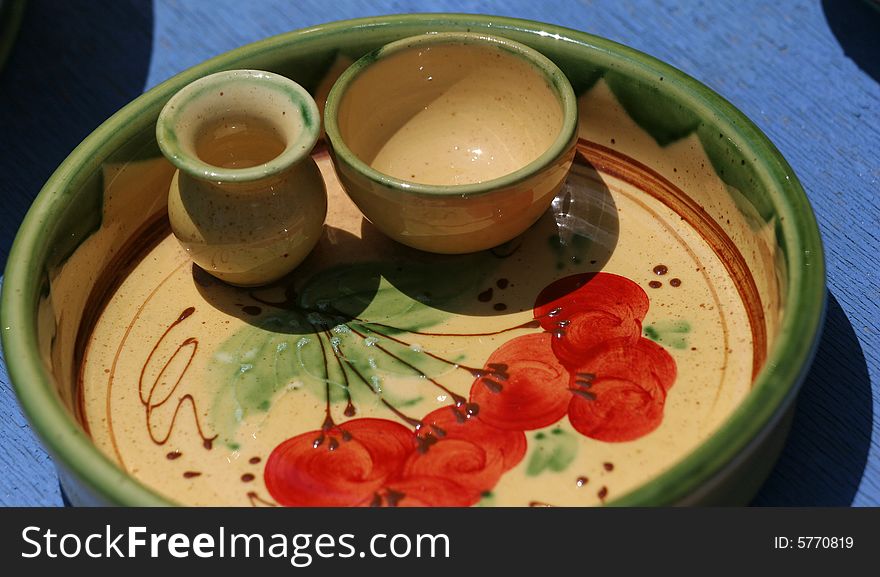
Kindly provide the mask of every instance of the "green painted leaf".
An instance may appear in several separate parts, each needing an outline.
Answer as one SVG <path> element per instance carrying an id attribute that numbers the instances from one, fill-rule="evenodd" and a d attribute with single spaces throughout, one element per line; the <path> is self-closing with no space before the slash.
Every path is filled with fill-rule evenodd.
<path id="1" fill-rule="evenodd" d="M 310 279 L 300 292 L 299 303 L 303 309 L 332 312 L 352 318 L 359 318 L 394 325 L 401 332 L 429 327 L 447 318 L 445 312 L 462 299 L 475 296 L 494 259 L 487 252 L 439 259 L 429 263 L 360 263 L 331 268 Z"/>
<path id="2" fill-rule="evenodd" d="M 308 394 L 324 400 L 329 396 L 331 403 L 346 403 L 350 399 L 356 407 L 387 402 L 400 409 L 419 403 L 434 387 L 427 378 L 438 378 L 455 367 L 425 353 L 406 332 L 432 326 L 446 319 L 449 313 L 431 305 L 445 303 L 464 294 L 474 294 L 486 267 L 464 267 L 456 277 L 443 267 L 396 267 L 380 264 L 362 264 L 328 270 L 310 279 L 299 292 L 296 304 L 288 309 L 273 309 L 241 329 L 218 348 L 209 364 L 207 381 L 215 384 L 214 400 L 209 418 L 221 441 L 231 446 L 241 422 L 253 415 L 267 412 L 281 395 Z"/>
<path id="3" fill-rule="evenodd" d="M 771 195 L 756 192 L 765 189 L 755 168 L 756 158 L 750 158 L 746 154 L 730 136 L 716 130 L 714 126 L 702 122 L 697 133 L 701 143 L 717 175 L 730 189 L 731 196 L 743 215 L 752 218 L 750 224 L 755 228 L 773 219 L 776 214 Z"/>
<path id="4" fill-rule="evenodd" d="M 669 93 L 662 91 L 659 86 L 653 85 L 623 73 L 609 71 L 605 77 L 607 84 L 627 113 L 640 127 L 650 134 L 660 146 L 665 146 L 689 135 L 697 130 L 701 123 L 696 112 Z"/>
<path id="5" fill-rule="evenodd" d="M 475 506 L 478 507 L 494 507 L 496 501 L 494 493 L 487 491 L 482 493 L 480 501 L 477 502 Z"/>
<path id="6" fill-rule="evenodd" d="M 677 349 L 684 349 L 688 347 L 688 335 L 691 331 L 691 325 L 686 321 L 675 320 L 677 321 L 659 321 L 648 324 L 643 327 L 643 332 L 646 337 L 660 344 Z"/>
<path id="7" fill-rule="evenodd" d="M 547 470 L 555 472 L 564 471 L 573 461 L 577 455 L 578 447 L 577 438 L 571 433 L 559 428 L 555 428 L 549 431 L 539 431 L 533 436 L 533 440 L 530 444 L 530 454 L 526 471 L 527 476 L 536 476 Z"/>

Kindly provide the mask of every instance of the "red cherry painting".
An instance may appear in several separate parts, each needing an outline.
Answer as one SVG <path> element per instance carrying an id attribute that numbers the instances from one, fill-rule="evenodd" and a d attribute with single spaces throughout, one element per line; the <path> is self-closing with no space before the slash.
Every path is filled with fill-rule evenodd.
<path id="1" fill-rule="evenodd" d="M 568 412 L 573 427 L 585 436 L 607 442 L 618 442 L 634 440 L 651 432 L 661 423 L 666 394 L 675 380 L 676 366 L 670 355 L 660 346 L 648 339 L 642 338 L 632 344 L 627 338 L 608 342 L 593 350 L 592 354 L 572 375 L 571 389 L 580 393 L 572 397 Z"/>
<path id="2" fill-rule="evenodd" d="M 383 399 L 390 411 L 410 427 L 391 419 L 357 418 L 334 425 L 328 399 L 325 427 L 286 440 L 275 448 L 265 466 L 266 487 L 280 505 L 307 506 L 471 506 L 491 491 L 505 473 L 520 464 L 527 450 L 526 431 L 549 427 L 567 416 L 575 431 L 601 442 L 628 442 L 649 434 L 661 424 L 666 397 L 676 378 L 676 364 L 666 349 L 640 335 L 649 303 L 645 290 L 624 277 L 607 273 L 589 273 L 560 278 L 540 292 L 534 305 L 534 318 L 542 331 L 515 337 L 494 350 L 480 370 L 454 365 L 475 375 L 467 400 L 452 393 L 453 404 L 436 409 L 420 419 L 407 416 Z M 448 392 L 437 380 L 427 380 Z"/>
<path id="3" fill-rule="evenodd" d="M 600 311 L 641 320 L 646 316 L 649 306 L 649 301 L 646 293 L 639 285 L 624 277 L 615 274 L 598 272 L 573 275 L 556 280 L 541 291 L 537 296 L 534 307 L 534 317 L 540 322 L 543 329 L 551 332 L 560 327 L 560 323 L 580 312 L 591 311 Z"/>
<path id="4" fill-rule="evenodd" d="M 354 419 L 328 431 L 318 430 L 304 433 L 283 442 L 274 449 L 267 461 L 264 474 L 267 488 L 278 504 L 288 506 L 351 506 L 370 500 L 392 475 L 396 474 L 415 445 L 411 431 L 394 421 L 382 419 Z"/>
<path id="5" fill-rule="evenodd" d="M 551 345 L 552 337 L 548 332 L 517 337 L 504 344 L 491 355 L 486 366 L 504 366 L 505 378 L 501 380 L 494 372 L 477 379 L 471 389 L 470 400 L 480 406 L 480 416 L 483 421 L 498 428 L 512 430 L 533 430 L 553 424 L 565 415 L 570 398 L 568 391 L 569 373 L 554 355 Z"/>

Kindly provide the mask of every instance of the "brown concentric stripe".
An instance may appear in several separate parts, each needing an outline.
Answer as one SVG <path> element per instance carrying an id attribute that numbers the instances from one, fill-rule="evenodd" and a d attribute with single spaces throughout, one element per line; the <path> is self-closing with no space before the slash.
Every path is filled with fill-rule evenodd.
<path id="1" fill-rule="evenodd" d="M 87 435 L 91 435 L 85 408 L 83 371 L 85 366 L 84 360 L 88 353 L 88 348 L 92 333 L 100 317 L 113 294 L 146 254 L 156 246 L 167 236 L 170 226 L 166 212 L 161 212 L 151 216 L 123 242 L 114 255 L 102 269 L 88 296 L 85 304 L 74 344 L 74 365 L 77 369 L 75 397 L 75 415 Z"/>
<path id="2" fill-rule="evenodd" d="M 719 382 L 716 388 L 715 395 L 710 411 L 714 410 L 721 395 L 727 375 L 726 369 L 728 365 L 730 352 L 729 343 L 729 332 L 727 323 L 720 299 L 705 266 L 693 250 L 671 225 L 658 213 L 641 200 L 628 193 L 622 187 L 619 192 L 627 197 L 658 221 L 673 236 L 689 255 L 699 271 L 711 295 L 721 328 L 723 341 L 722 368 L 719 375 Z"/>
<path id="3" fill-rule="evenodd" d="M 701 235 L 721 261 L 731 277 L 746 310 L 752 335 L 753 351 L 753 381 L 764 364 L 767 353 L 767 335 L 763 307 L 758 289 L 747 263 L 736 245 L 721 226 L 705 210 L 701 205 L 657 172 L 633 158 L 595 142 L 579 139 L 577 146 L 578 150 L 598 171 L 628 183 L 661 202 L 680 216 Z"/>

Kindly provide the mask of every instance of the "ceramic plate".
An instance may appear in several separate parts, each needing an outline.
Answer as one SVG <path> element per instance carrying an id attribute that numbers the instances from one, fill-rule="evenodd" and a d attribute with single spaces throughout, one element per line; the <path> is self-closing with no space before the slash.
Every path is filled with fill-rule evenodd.
<path id="1" fill-rule="evenodd" d="M 254 505 L 466 505 L 501 506 L 744 502 L 768 473 L 786 431 L 785 416 L 812 354 L 823 310 L 824 273 L 817 227 L 802 190 L 783 159 L 761 133 L 728 103 L 683 73 L 635 51 L 589 35 L 538 23 L 492 17 L 431 15 L 382 18 L 332 24 L 246 46 L 180 75 L 151 91 L 105 123 L 72 154 L 40 195 L 16 241 L 4 285 L 4 344 L 22 404 L 63 467 L 66 488 L 76 502 Z M 173 169 L 159 154 L 152 131 L 159 109 L 176 90 L 199 76 L 229 68 L 261 68 L 289 76 L 321 98 L 350 61 L 393 39 L 424 32 L 464 29 L 490 31 L 530 45 L 554 60 L 569 77 L 579 98 L 579 150 L 568 181 L 545 216 L 521 237 L 488 252 L 442 257 L 408 249 L 379 234 L 344 195 L 323 146 L 313 152 L 326 180 L 330 201 L 324 236 L 311 256 L 291 276 L 262 289 L 233 289 L 196 268 L 169 232 L 165 200 Z"/>

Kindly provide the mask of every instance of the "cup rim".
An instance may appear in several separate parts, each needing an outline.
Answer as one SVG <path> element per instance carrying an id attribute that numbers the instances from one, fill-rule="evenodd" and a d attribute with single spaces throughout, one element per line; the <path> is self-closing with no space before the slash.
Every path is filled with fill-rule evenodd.
<path id="1" fill-rule="evenodd" d="M 300 85 L 287 77 L 267 71 L 251 69 L 222 71 L 204 76 L 186 85 L 171 97 L 160 112 L 156 125 L 156 138 L 162 154 L 179 170 L 195 178 L 219 182 L 250 182 L 278 174 L 308 155 L 317 142 L 320 134 L 321 120 L 317 105 L 311 95 Z M 176 127 L 190 106 L 202 99 L 211 97 L 211 91 L 239 82 L 248 83 L 262 90 L 280 93 L 298 114 L 302 128 L 293 140 L 288 141 L 280 154 L 267 162 L 246 168 L 225 168 L 206 163 L 185 148 L 178 137 Z"/>
<path id="2" fill-rule="evenodd" d="M 335 82 L 328 94 L 324 109 L 324 127 L 334 156 L 341 159 L 348 165 L 371 180 L 380 183 L 386 187 L 406 193 L 434 196 L 473 196 L 488 193 L 517 184 L 529 178 L 567 152 L 576 137 L 578 126 L 578 113 L 576 96 L 568 78 L 554 62 L 535 49 L 505 37 L 476 32 L 428 32 L 393 41 L 363 56 L 347 68 Z M 340 104 L 349 85 L 372 65 L 388 56 L 420 46 L 453 43 L 476 44 L 500 48 L 526 61 L 537 71 L 543 74 L 559 99 L 562 109 L 563 121 L 557 136 L 548 148 L 538 157 L 516 170 L 498 177 L 475 183 L 452 185 L 424 184 L 394 177 L 374 169 L 356 155 L 345 142 L 341 134 L 337 120 Z"/>

